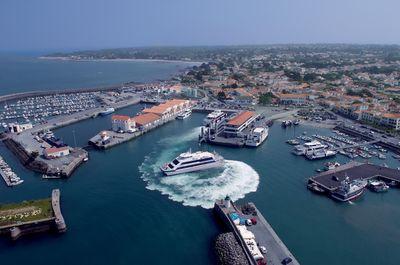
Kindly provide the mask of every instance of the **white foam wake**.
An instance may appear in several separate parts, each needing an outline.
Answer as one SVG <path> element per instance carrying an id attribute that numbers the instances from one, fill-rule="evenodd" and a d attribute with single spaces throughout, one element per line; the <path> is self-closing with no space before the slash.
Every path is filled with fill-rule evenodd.
<path id="1" fill-rule="evenodd" d="M 231 160 L 226 160 L 223 168 L 183 174 L 167 177 L 163 176 L 160 170 L 160 166 L 171 160 L 180 153 L 186 151 L 189 143 L 196 139 L 200 131 L 200 126 L 180 135 L 176 135 L 162 139 L 156 145 L 155 150 L 150 155 L 146 157 L 139 169 L 142 174 L 141 178 L 147 183 L 146 189 L 159 191 L 173 201 L 181 202 L 187 206 L 200 206 L 206 208 L 212 208 L 216 199 L 222 199 L 228 195 L 234 200 L 242 198 L 248 193 L 256 191 L 259 183 L 259 176 L 255 170 L 250 166 L 243 162 Z"/>
<path id="2" fill-rule="evenodd" d="M 148 183 L 147 188 L 151 190 L 158 190 L 163 194 L 168 196 L 168 198 L 174 201 L 181 202 L 186 206 L 200 206 L 204 208 L 212 208 L 216 199 L 223 199 L 226 195 L 230 196 L 233 201 L 242 198 L 248 193 L 256 191 L 259 183 L 259 176 L 255 170 L 244 162 L 230 160 L 226 160 L 224 168 L 220 170 L 211 170 L 200 172 L 196 172 L 165 177 L 158 172 L 156 172 L 154 167 L 148 167 L 145 163 L 141 166 L 142 178 Z"/>

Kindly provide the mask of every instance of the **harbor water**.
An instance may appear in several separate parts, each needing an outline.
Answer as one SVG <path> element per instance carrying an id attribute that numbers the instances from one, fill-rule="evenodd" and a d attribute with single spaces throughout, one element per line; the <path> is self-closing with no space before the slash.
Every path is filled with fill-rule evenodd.
<path id="1" fill-rule="evenodd" d="M 0 96 L 18 92 L 55 90 L 111 86 L 133 81 L 136 82 L 144 82 L 167 79 L 191 65 L 190 63 L 176 62 L 136 61 L 74 61 L 60 60 L 40 59 L 36 56 L 23 54 L 9 55 L 0 52 Z"/>
<path id="2" fill-rule="evenodd" d="M 270 128 L 270 136 L 264 144 L 256 149 L 244 148 L 238 149 L 218 146 L 198 145 L 197 138 L 205 114 L 194 113 L 188 119 L 173 121 L 133 140 L 105 151 L 89 150 L 90 160 L 84 164 L 68 180 L 42 180 L 40 175 L 23 168 L 2 143 L 0 153 L 6 161 L 25 182 L 17 187 L 10 188 L 0 184 L 0 202 L 5 203 L 31 199 L 49 197 L 53 188 L 61 189 L 61 207 L 69 230 L 64 235 L 44 234 L 24 237 L 14 243 L 5 238 L 0 238 L 0 258 L 3 264 L 46 264 L 52 262 L 62 264 L 215 264 L 213 246 L 215 237 L 221 230 L 211 210 L 213 200 L 229 195 L 239 203 L 253 201 L 301 264 L 397 264 L 400 259 L 400 204 L 400 190 L 395 188 L 381 194 L 369 192 L 353 203 L 338 203 L 329 198 L 312 193 L 306 189 L 306 180 L 328 161 L 345 162 L 349 159 L 339 155 L 328 160 L 312 161 L 291 154 L 292 147 L 284 142 L 306 131 L 308 136 L 314 134 L 329 135 L 331 131 L 300 125 L 295 128 L 284 129 L 277 123 Z M 228 160 L 223 169 L 163 178 L 158 170 L 159 166 L 188 149 L 215 151 Z M 59 129 L 54 132 L 70 145 L 86 146 L 88 139 L 102 129 L 110 127 L 110 115 L 88 120 Z M 135 105 L 116 112 L 133 115 L 139 111 L 143 106 Z M 385 163 L 392 167 L 399 167 L 399 163 L 388 154 Z M 382 160 L 377 159 L 373 162 L 381 164 Z"/>

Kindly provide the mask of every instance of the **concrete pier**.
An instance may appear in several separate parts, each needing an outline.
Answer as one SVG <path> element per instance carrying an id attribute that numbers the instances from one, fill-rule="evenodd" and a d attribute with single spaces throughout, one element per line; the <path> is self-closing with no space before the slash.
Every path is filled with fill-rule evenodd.
<path id="1" fill-rule="evenodd" d="M 376 165 L 356 162 L 351 162 L 340 166 L 333 170 L 326 171 L 314 176 L 308 179 L 308 183 L 314 183 L 324 190 L 329 194 L 335 191 L 340 186 L 342 181 L 347 177 L 351 181 L 362 179 L 363 180 L 379 179 L 389 181 L 393 181 L 396 185 L 400 185 L 400 172 L 399 170 Z"/>
<path id="2" fill-rule="evenodd" d="M 253 265 L 261 264 L 276 265 L 289 264 L 294 265 L 298 265 L 299 263 L 294 256 L 288 249 L 273 229 L 253 203 L 248 203 L 246 208 L 252 209 L 252 213 L 243 213 L 243 206 L 242 210 L 231 201 L 223 200 L 218 200 L 214 206 L 214 210 L 224 223 L 229 230 L 233 232 L 238 242 L 245 252 L 248 262 Z M 238 214 L 243 219 L 252 219 L 256 221 L 256 224 L 248 225 L 244 224 L 239 226 L 245 227 L 247 231 L 249 231 L 255 236 L 256 246 L 246 243 L 247 239 L 243 237 L 241 232 L 239 231 L 238 226 L 230 216 L 232 214 Z M 265 253 L 262 253 L 263 259 L 258 258 L 256 259 L 254 255 L 254 248 L 260 248 L 265 247 Z"/>
<path id="3" fill-rule="evenodd" d="M 60 203 L 60 190 L 58 189 L 54 189 L 52 192 L 52 206 L 55 218 L 55 223 L 57 228 L 59 232 L 65 232 L 67 228 L 66 225 L 65 221 L 61 212 Z"/>
<path id="4" fill-rule="evenodd" d="M 177 115 L 175 115 L 170 118 L 168 118 L 161 120 L 152 126 L 146 128 L 132 133 L 126 133 L 128 132 L 121 133 L 115 132 L 111 130 L 104 130 L 100 132 L 96 135 L 89 139 L 89 144 L 94 146 L 99 149 L 108 149 L 115 146 L 131 140 L 144 134 L 171 121 L 175 120 Z M 101 132 L 105 132 L 110 138 L 109 137 L 109 142 L 105 143 L 102 142 L 100 134 Z"/>
<path id="5" fill-rule="evenodd" d="M 381 132 L 375 130 L 374 128 L 370 128 L 366 126 L 356 125 L 350 125 L 342 124 L 335 127 L 335 129 L 342 132 L 352 136 L 358 137 L 367 141 L 374 141 L 378 145 L 388 149 L 400 155 L 400 139 L 395 137 L 390 137 Z"/>

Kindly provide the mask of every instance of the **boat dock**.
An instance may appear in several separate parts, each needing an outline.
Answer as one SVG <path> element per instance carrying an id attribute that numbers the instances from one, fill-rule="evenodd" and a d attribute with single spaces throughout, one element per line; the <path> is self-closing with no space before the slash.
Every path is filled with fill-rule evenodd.
<path id="1" fill-rule="evenodd" d="M 327 192 L 330 193 L 334 192 L 340 185 L 343 180 L 348 177 L 350 181 L 358 180 L 362 179 L 363 180 L 379 179 L 394 182 L 397 187 L 400 183 L 400 171 L 398 170 L 372 164 L 363 163 L 355 162 L 351 162 L 340 166 L 332 170 L 327 171 L 319 174 L 308 179 L 308 183 L 314 183 Z"/>
<path id="2" fill-rule="evenodd" d="M 12 183 L 9 178 L 1 168 L 0 170 L 0 174 L 8 187 L 11 187 L 16 185 Z"/>
<path id="3" fill-rule="evenodd" d="M 119 133 L 112 130 L 104 130 L 100 132 L 91 138 L 89 139 L 88 143 L 98 149 L 104 150 L 115 146 L 131 140 L 144 134 L 166 123 L 176 119 L 176 114 L 172 117 L 167 119 L 161 120 L 157 123 L 144 129 L 139 130 L 135 132 L 130 133 L 128 132 Z M 101 136 L 102 133 L 104 133 L 109 137 L 109 141 L 103 142 Z"/>
<path id="4" fill-rule="evenodd" d="M 235 237 L 245 254 L 249 264 L 255 265 L 259 264 L 280 265 L 285 264 L 298 265 L 299 263 L 294 256 L 288 249 L 267 221 L 253 203 L 249 203 L 240 207 L 236 205 L 227 197 L 226 199 L 217 201 L 214 206 L 214 210 L 224 223 L 228 229 L 234 233 Z M 252 220 L 252 224 L 250 225 L 246 222 L 242 223 L 243 220 Z M 264 251 L 261 251 L 264 247 Z"/>
<path id="5" fill-rule="evenodd" d="M 374 128 L 370 128 L 356 124 L 351 126 L 344 124 L 342 124 L 335 127 L 334 129 L 352 136 L 355 136 L 367 141 L 375 141 L 377 145 L 381 146 L 390 150 L 400 155 L 400 141 L 398 138 L 385 135 L 383 132 L 376 131 Z"/>
<path id="6" fill-rule="evenodd" d="M 67 228 L 64 218 L 61 212 L 60 201 L 60 190 L 54 188 L 50 199 L 45 199 L 33 201 L 25 201 L 17 204 L 3 205 L 0 208 L 0 234 L 9 235 L 14 240 L 18 239 L 22 235 L 47 231 L 56 229 L 55 230 L 60 233 L 65 232 Z"/>

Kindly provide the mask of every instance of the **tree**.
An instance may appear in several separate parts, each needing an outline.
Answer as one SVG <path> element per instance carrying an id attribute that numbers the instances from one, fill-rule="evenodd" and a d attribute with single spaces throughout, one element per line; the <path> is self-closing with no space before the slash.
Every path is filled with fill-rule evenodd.
<path id="1" fill-rule="evenodd" d="M 317 74 L 313 73 L 308 73 L 304 75 L 303 80 L 307 82 L 312 82 L 316 80 L 318 76 Z"/>
<path id="2" fill-rule="evenodd" d="M 275 94 L 274 96 L 271 92 L 266 92 L 268 93 L 264 93 L 259 96 L 259 103 L 263 105 L 269 104 L 271 103 L 273 98 L 275 98 Z"/>
<path id="3" fill-rule="evenodd" d="M 226 95 L 224 91 L 219 91 L 217 95 L 217 98 L 221 100 L 226 99 Z"/>

